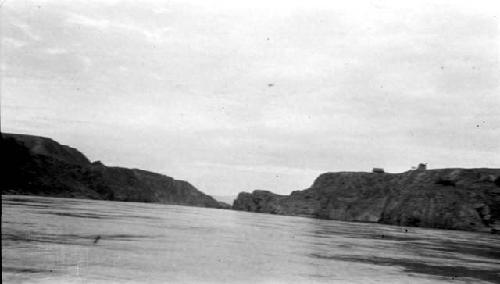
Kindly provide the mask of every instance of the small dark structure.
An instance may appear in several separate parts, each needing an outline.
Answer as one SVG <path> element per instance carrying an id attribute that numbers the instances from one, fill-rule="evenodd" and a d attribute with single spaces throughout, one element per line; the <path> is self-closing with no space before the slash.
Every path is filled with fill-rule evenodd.
<path id="1" fill-rule="evenodd" d="M 427 167 L 427 164 L 425 163 L 420 163 L 417 168 L 418 171 L 425 171 Z"/>
<path id="2" fill-rule="evenodd" d="M 384 169 L 382 168 L 373 168 L 372 172 L 375 173 L 384 173 Z"/>

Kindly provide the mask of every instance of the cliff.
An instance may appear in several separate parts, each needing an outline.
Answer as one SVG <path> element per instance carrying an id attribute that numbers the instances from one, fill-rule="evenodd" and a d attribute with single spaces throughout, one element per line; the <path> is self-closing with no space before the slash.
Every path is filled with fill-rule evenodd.
<path id="1" fill-rule="evenodd" d="M 1 154 L 2 158 L 1 167 L 2 177 L 0 184 L 3 194 L 21 194 L 66 197 L 86 198 L 122 201 L 150 202 L 220 208 L 226 208 L 231 206 L 220 202 L 198 190 L 188 182 L 171 178 L 167 176 L 143 170 L 104 166 L 100 161 L 92 163 L 79 151 L 68 146 L 62 145 L 49 138 L 28 135 L 8 134 L 3 133 L 1 137 Z"/>
<path id="2" fill-rule="evenodd" d="M 396 174 L 351 172 L 326 173 L 319 176 L 310 188 L 300 191 L 295 191 L 286 196 L 259 190 L 249 193 L 242 192 L 234 202 L 233 209 L 246 211 L 288 215 L 306 216 L 316 218 L 349 221 L 374 222 L 404 226 L 409 226 L 480 231 L 497 231 L 500 226 L 500 169 L 439 169 L 437 170 L 411 171 Z"/>

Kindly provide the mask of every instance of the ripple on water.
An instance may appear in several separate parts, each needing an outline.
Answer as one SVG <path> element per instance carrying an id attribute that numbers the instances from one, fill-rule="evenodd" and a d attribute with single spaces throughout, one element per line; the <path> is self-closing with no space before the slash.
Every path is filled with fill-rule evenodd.
<path id="1" fill-rule="evenodd" d="M 227 282 L 243 280 L 249 282 L 275 281 L 280 282 L 353 282 L 364 283 L 376 280 L 391 282 L 434 282 L 454 280 L 465 282 L 500 282 L 500 236 L 466 232 L 411 228 L 407 232 L 402 228 L 377 224 L 350 223 L 289 216 L 280 216 L 179 206 L 49 198 L 42 197 L 2 196 L 2 277 L 16 283 L 25 280 L 36 281 L 50 276 L 55 282 L 76 279 L 92 282 L 108 280 L 140 281 L 146 279 L 156 282 L 167 279 L 173 282 Z"/>

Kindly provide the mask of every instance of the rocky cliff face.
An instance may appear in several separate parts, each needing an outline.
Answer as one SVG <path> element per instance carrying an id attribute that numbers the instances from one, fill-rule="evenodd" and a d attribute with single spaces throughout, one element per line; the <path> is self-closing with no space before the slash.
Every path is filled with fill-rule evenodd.
<path id="1" fill-rule="evenodd" d="M 276 214 L 305 216 L 317 218 L 350 221 L 375 222 L 405 226 L 416 226 L 436 228 L 484 231 L 500 229 L 500 169 L 441 169 L 437 170 L 413 171 L 398 174 L 349 172 L 327 173 L 320 175 L 309 189 L 293 192 L 287 196 L 276 195 L 268 191 L 255 191 L 251 194 L 243 192 L 239 194 L 233 205 L 232 209 Z"/>
<path id="2" fill-rule="evenodd" d="M 92 163 L 81 153 L 77 150 L 68 146 L 62 145 L 48 138 L 27 135 L 7 134 L 2 134 L 1 141 L 1 167 L 2 177 L 0 184 L 3 194 L 27 194 L 64 197 L 71 197 L 126 201 L 151 202 L 221 208 L 226 208 L 230 205 L 219 202 L 198 190 L 186 181 L 176 180 L 168 176 L 141 170 L 116 167 L 108 167 L 99 162 Z"/>

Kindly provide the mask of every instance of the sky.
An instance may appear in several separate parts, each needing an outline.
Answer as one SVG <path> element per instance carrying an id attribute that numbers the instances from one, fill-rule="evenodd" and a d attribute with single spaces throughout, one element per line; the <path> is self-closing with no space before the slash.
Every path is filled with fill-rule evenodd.
<path id="1" fill-rule="evenodd" d="M 492 1 L 360 1 L 320 1 L 312 0 L 264 1 L 194 0 L 176 1 L 58 1 L 2 0 L 0 9 L 1 131 L 45 136 L 80 150 L 92 160 L 99 160 L 107 165 L 146 169 L 188 181 L 207 194 L 235 196 L 238 192 L 262 189 L 284 194 L 309 187 L 320 173 L 339 171 L 368 171 L 379 166 L 390 172 L 403 172 L 424 161 L 430 168 L 461 167 L 500 167 L 500 5 Z"/>

